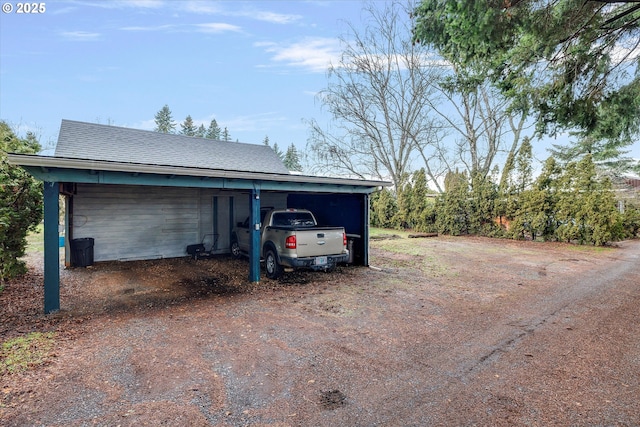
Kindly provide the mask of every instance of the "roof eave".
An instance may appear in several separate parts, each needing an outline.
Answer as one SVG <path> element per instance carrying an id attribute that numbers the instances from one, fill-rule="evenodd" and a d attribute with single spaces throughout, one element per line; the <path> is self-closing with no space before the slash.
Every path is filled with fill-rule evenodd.
<path id="1" fill-rule="evenodd" d="M 68 158 L 24 154 L 8 153 L 8 159 L 11 164 L 27 167 L 36 167 L 44 169 L 42 173 L 46 173 L 46 169 L 53 168 L 113 172 L 119 172 L 135 174 L 168 175 L 245 180 L 255 180 L 279 182 L 305 183 L 339 185 L 363 187 L 379 187 L 390 186 L 391 182 L 383 181 L 325 177 L 303 175 L 266 173 L 262 172 L 236 171 L 172 166 L 117 162 L 96 160 Z"/>

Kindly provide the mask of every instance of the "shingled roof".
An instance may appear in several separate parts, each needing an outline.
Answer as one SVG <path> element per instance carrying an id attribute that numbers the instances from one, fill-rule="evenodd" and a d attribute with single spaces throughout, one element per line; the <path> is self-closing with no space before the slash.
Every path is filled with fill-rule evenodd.
<path id="1" fill-rule="evenodd" d="M 288 174 L 289 172 L 275 152 L 269 146 L 215 140 L 105 125 L 67 120 L 62 120 L 61 127 L 55 152 L 55 157 L 151 165 L 199 168 L 207 169 L 278 174 Z"/>

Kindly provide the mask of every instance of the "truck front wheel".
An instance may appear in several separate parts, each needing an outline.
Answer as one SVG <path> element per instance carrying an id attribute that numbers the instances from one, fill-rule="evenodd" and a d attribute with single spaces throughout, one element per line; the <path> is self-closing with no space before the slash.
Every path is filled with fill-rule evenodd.
<path id="1" fill-rule="evenodd" d="M 231 243 L 231 253 L 234 258 L 240 258 L 242 254 L 241 251 L 237 238 L 234 238 Z"/>
<path id="2" fill-rule="evenodd" d="M 274 249 L 271 248 L 266 250 L 265 257 L 265 264 L 266 274 L 269 279 L 277 279 L 281 276 L 282 272 L 282 266 L 278 262 L 277 254 L 275 253 Z"/>

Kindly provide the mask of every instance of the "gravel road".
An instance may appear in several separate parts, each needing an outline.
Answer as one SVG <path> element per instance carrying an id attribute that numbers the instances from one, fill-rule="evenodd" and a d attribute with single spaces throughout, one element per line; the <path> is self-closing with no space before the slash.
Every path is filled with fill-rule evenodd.
<path id="1" fill-rule="evenodd" d="M 569 245 L 503 241 L 486 238 L 435 238 L 372 242 L 371 261 L 376 268 L 342 267 L 335 272 L 290 274 L 280 281 L 265 280 L 255 286 L 246 285 L 247 262 L 229 259 L 192 261 L 187 259 L 97 264 L 91 268 L 63 270 L 62 312 L 52 316 L 42 316 L 41 266 L 36 255 L 28 259 L 32 273 L 24 280 L 10 284 L 1 295 L 0 341 L 34 331 L 56 331 L 56 346 L 46 363 L 21 373 L 5 373 L 0 380 L 0 426 L 147 426 L 166 425 L 211 426 L 640 426 L 640 241 L 627 241 L 607 250 L 582 250 Z"/>

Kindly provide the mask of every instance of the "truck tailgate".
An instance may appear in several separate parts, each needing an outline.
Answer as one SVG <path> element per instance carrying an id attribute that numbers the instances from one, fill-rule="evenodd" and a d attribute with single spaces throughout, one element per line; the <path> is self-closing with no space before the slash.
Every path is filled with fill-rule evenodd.
<path id="1" fill-rule="evenodd" d="M 343 253 L 343 236 L 344 230 L 341 228 L 325 228 L 321 229 L 315 228 L 316 229 L 302 230 L 296 230 L 297 250 L 297 256 L 300 258 L 339 254 Z"/>

